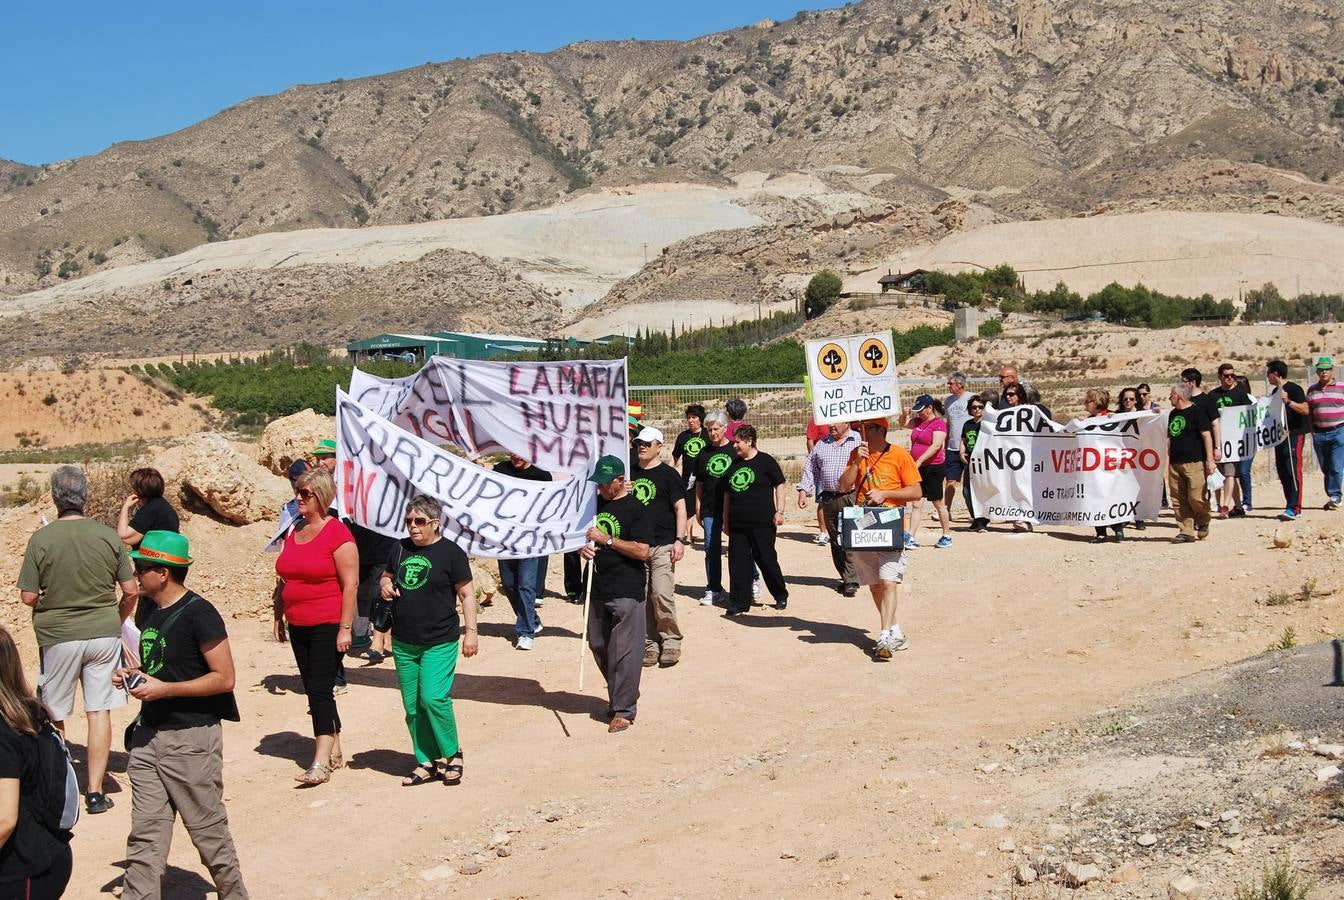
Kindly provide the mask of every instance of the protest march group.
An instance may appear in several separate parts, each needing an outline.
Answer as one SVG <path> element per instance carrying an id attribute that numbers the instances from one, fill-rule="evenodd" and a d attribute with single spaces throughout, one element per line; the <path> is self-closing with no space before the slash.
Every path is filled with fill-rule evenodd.
<path id="1" fill-rule="evenodd" d="M 1302 514 L 1303 458 L 1308 436 L 1323 475 L 1327 511 L 1339 508 L 1344 460 L 1344 394 L 1329 356 L 1316 361 L 1317 382 L 1303 391 L 1279 359 L 1266 363 L 1267 396 L 1257 397 L 1231 364 L 1218 366 L 1216 388 L 1190 367 L 1161 394 L 1143 384 L 1111 394 L 1097 387 L 1076 399 L 1078 416 L 1056 416 L 1016 367 L 1002 367 L 996 387 L 973 393 L 963 373 L 948 376 L 946 397 L 921 394 L 902 404 L 888 336 L 863 335 L 808 343 L 812 419 L 800 478 L 792 486 L 772 452 L 805 439 L 757 424 L 744 400 L 684 407 L 684 428 L 671 441 L 629 398 L 624 360 L 523 363 L 432 358 L 410 377 L 384 380 L 355 369 L 348 391 L 337 390 L 335 434 L 288 468 L 294 491 L 267 549 L 275 554 L 274 637 L 290 644 L 315 738 L 298 782 L 308 788 L 326 784 L 345 763 L 338 698 L 345 692 L 344 659 L 393 660 L 415 765 L 399 782 L 406 788 L 461 785 L 467 769 L 451 696 L 458 660 L 481 652 L 472 559 L 494 561 L 514 618 L 513 647 L 528 652 L 542 638 L 548 560 L 561 556 L 565 599 L 586 605 L 585 646 L 607 686 L 607 732 L 618 735 L 636 723 L 643 670 L 680 664 L 685 636 L 675 600 L 678 581 L 733 620 L 765 605 L 790 610 L 789 580 L 775 547 L 787 509 L 814 506 L 842 596 L 869 592 L 878 616 L 870 657 L 881 664 L 912 645 L 897 618 L 904 573 L 936 550 L 955 551 L 952 521 L 959 491 L 971 532 L 1086 526 L 1097 543 L 1124 541 L 1126 527 L 1144 530 L 1169 506 L 1182 544 L 1210 538 L 1212 522 L 1279 505 L 1252 482 L 1252 461 L 1259 450 L 1273 452 L 1286 521 Z M 112 742 L 111 711 L 139 699 L 140 711 L 124 734 L 132 810 L 123 898 L 159 897 L 175 820 L 180 817 L 222 899 L 248 897 L 224 806 L 222 721 L 239 721 L 233 658 L 225 621 L 211 601 L 187 586 L 193 553 L 156 469 L 136 469 L 115 530 L 85 516 L 89 483 L 78 467 L 60 466 L 51 477 L 57 519 L 32 534 L 17 580 L 22 601 L 32 608 L 40 659 L 36 693 L 30 689 L 13 636 L 0 629 L 0 897 L 61 897 L 71 873 L 70 836 L 76 818 L 112 808 L 103 789 Z M 62 737 L 78 684 L 88 725 L 87 783 L 81 797 Z"/>

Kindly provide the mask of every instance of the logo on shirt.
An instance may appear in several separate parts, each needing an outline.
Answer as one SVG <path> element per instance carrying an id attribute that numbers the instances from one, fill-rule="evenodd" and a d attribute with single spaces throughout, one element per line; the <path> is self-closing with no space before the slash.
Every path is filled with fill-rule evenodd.
<path id="1" fill-rule="evenodd" d="M 1220 409 L 1234 405 L 1235 401 L 1233 397 L 1227 395 L 1223 395 L 1216 398 L 1215 402 L 1216 406 Z"/>
<path id="2" fill-rule="evenodd" d="M 656 484 L 651 480 L 647 478 L 639 478 L 634 481 L 631 486 L 632 492 L 637 500 L 642 504 L 647 506 L 655 499 L 657 492 Z"/>
<path id="3" fill-rule="evenodd" d="M 417 554 L 403 559 L 400 564 L 398 576 L 398 586 L 404 590 L 418 590 L 427 584 L 429 572 L 432 568 L 432 564 L 425 556 Z"/>
<path id="4" fill-rule="evenodd" d="M 167 641 L 166 636 L 162 635 L 156 627 L 150 626 L 141 632 L 140 646 L 143 672 L 148 675 L 156 675 L 164 666 L 166 659 Z"/>
<path id="5" fill-rule="evenodd" d="M 730 455 L 726 453 L 716 453 L 709 458 L 706 463 L 706 470 L 709 475 L 716 478 L 721 477 L 727 470 L 731 464 L 732 459 Z"/>
<path id="6" fill-rule="evenodd" d="M 1178 437 L 1182 434 L 1186 426 L 1186 420 L 1184 416 L 1172 416 L 1169 420 L 1169 436 L 1173 438 Z"/>
<path id="7" fill-rule="evenodd" d="M 621 534 L 621 525 L 617 517 L 607 512 L 602 512 L 597 515 L 595 524 L 597 528 L 609 537 L 613 539 L 619 539 Z"/>
<path id="8" fill-rule="evenodd" d="M 729 479 L 729 487 L 735 492 L 743 492 L 749 489 L 756 479 L 756 472 L 751 468 L 745 466 L 735 470 Z"/>
<path id="9" fill-rule="evenodd" d="M 965 437 L 968 453 L 973 452 L 978 438 L 978 431 L 972 431 L 966 433 Z"/>
<path id="10" fill-rule="evenodd" d="M 696 459 L 708 444 L 703 437 L 695 436 L 688 439 L 683 446 L 683 452 L 685 456 L 691 459 Z"/>

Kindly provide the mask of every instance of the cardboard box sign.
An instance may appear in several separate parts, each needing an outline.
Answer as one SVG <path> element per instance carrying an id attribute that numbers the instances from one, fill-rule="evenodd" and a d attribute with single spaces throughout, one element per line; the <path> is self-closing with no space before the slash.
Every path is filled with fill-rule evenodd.
<path id="1" fill-rule="evenodd" d="M 840 540 L 842 549 L 849 551 L 883 551 L 902 550 L 904 543 L 904 507 L 869 506 L 865 507 L 846 507 L 841 510 L 840 525 Z"/>

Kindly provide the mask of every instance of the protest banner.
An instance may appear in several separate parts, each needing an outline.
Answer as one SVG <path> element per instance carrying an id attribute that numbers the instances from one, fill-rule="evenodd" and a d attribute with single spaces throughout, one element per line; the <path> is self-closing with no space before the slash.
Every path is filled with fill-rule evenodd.
<path id="1" fill-rule="evenodd" d="M 1286 412 L 1281 393 L 1277 391 L 1268 397 L 1257 400 L 1254 404 L 1224 408 L 1220 412 L 1220 424 L 1222 443 L 1222 462 L 1235 462 L 1254 456 L 1258 450 L 1279 445 L 1287 436 Z"/>
<path id="2" fill-rule="evenodd" d="M 502 559 L 528 558 L 579 549 L 586 541 L 585 532 L 595 519 L 596 487 L 582 475 L 552 482 L 533 481 L 500 474 L 440 448 L 398 426 L 337 389 L 337 502 L 343 517 L 386 536 L 404 537 L 403 516 L 409 499 L 423 492 L 444 504 L 443 534 L 472 556 Z"/>
<path id="3" fill-rule="evenodd" d="M 406 431 L 433 443 L 453 443 L 471 456 L 502 451 L 514 453 L 553 473 L 587 473 L 601 455 L 627 456 L 627 381 L 625 361 L 512 362 L 467 360 L 433 357 L 416 373 L 402 378 L 385 379 L 354 369 L 349 395 L 361 405 Z"/>
<path id="4" fill-rule="evenodd" d="M 897 415 L 898 409 L 898 385 L 890 332 L 874 333 L 808 341 L 806 347 L 813 418 L 818 425 L 852 421 L 867 418 Z"/>
<path id="5" fill-rule="evenodd" d="M 1158 517 L 1166 468 L 1166 416 L 1143 412 L 1074 420 L 1063 426 L 1049 419 L 1034 405 L 987 410 L 970 463 L 970 484 L 976 512 L 992 520 L 1073 526 L 1099 526 Z"/>

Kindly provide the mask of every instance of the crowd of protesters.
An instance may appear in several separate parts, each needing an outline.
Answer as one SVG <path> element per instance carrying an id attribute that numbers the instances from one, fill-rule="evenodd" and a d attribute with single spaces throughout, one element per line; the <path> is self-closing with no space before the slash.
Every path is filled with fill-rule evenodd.
<path id="1" fill-rule="evenodd" d="M 18 580 L 22 602 L 32 607 L 41 664 L 37 693 L 28 689 L 11 636 L 0 628 L 0 822 L 13 822 L 0 852 L 0 896 L 59 897 L 70 877 L 69 824 L 44 818 L 29 781 L 46 739 L 58 745 L 80 684 L 88 730 L 85 812 L 98 815 L 113 806 L 103 789 L 111 743 L 110 711 L 138 698 L 142 708 L 125 735 L 133 808 L 122 897 L 158 897 L 175 819 L 180 817 L 223 898 L 247 897 L 223 802 L 221 721 L 239 721 L 227 628 L 215 606 L 185 585 L 193 556 L 156 470 L 136 469 L 114 530 L 84 516 L 89 484 L 77 467 L 61 466 L 51 476 L 57 519 L 32 535 Z M 766 590 L 776 611 L 789 609 L 789 584 L 775 547 L 786 512 L 787 481 L 779 461 L 764 448 L 745 401 L 734 397 L 719 411 L 688 405 L 683 429 L 667 449 L 662 431 L 630 416 L 630 457 L 603 456 L 586 477 L 596 485 L 598 514 L 583 548 L 565 556 L 565 598 L 588 603 L 587 642 L 608 690 L 608 732 L 620 734 L 636 722 L 642 669 L 679 664 L 684 636 L 675 603 L 676 571 L 699 531 L 704 558 L 702 607 L 719 605 L 733 619 L 750 613 Z M 461 784 L 464 762 L 451 695 L 458 659 L 480 652 L 471 563 L 459 547 L 442 536 L 443 507 L 431 497 L 414 497 L 405 511 L 406 539 L 388 539 L 339 518 L 334 508 L 334 441 L 324 440 L 288 470 L 294 491 L 276 534 L 275 639 L 290 642 L 314 733 L 312 761 L 296 779 L 304 786 L 324 785 L 344 763 L 337 698 L 344 688 L 344 656 L 394 660 L 414 763 L 401 785 Z M 996 388 L 973 393 L 961 371 L 947 378 L 948 396 L 918 395 L 896 424 L 884 417 L 810 427 L 795 503 L 802 510 L 815 500 L 820 543 L 827 546 L 840 594 L 851 598 L 867 587 L 878 618 L 871 658 L 884 662 L 911 645 L 899 622 L 901 587 L 930 504 L 940 533 L 931 549 L 952 548 L 952 507 L 960 488 L 971 532 L 988 532 L 991 520 L 974 507 L 970 465 L 988 412 L 1026 404 L 1053 418 L 1037 391 L 1013 366 L 1004 366 Z M 1255 402 L 1248 379 L 1228 362 L 1217 369 L 1218 386 L 1206 392 L 1200 371 L 1186 368 L 1169 388 L 1167 497 L 1181 543 L 1206 539 L 1214 519 L 1243 517 L 1254 508 L 1250 459 L 1222 460 L 1219 412 Z M 1323 474 L 1327 511 L 1339 508 L 1344 471 L 1344 387 L 1335 382 L 1333 360 L 1323 356 L 1316 365 L 1317 382 L 1303 391 L 1280 359 L 1266 364 L 1266 380 L 1284 399 L 1286 438 L 1273 451 L 1288 521 L 1302 512 L 1302 462 L 1308 434 Z M 499 582 L 513 609 L 515 648 L 530 651 L 543 631 L 546 558 L 502 561 Z M 905 534 L 899 546 L 845 550 L 841 524 L 852 507 L 902 518 Z M 1149 384 L 1140 384 L 1116 394 L 1095 387 L 1080 397 L 1078 418 L 1161 411 Z M 496 464 L 496 471 L 517 478 L 548 480 L 553 476 L 515 454 Z M 1126 526 L 1147 527 L 1137 519 L 1096 527 L 1094 542 L 1123 541 Z M 893 423 L 910 429 L 908 448 L 892 440 Z M 1010 528 L 1029 532 L 1033 523 L 1017 520 Z"/>

